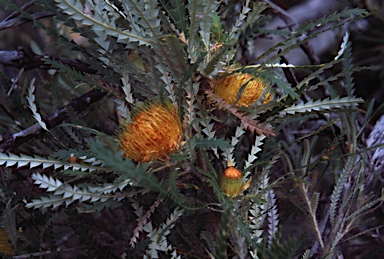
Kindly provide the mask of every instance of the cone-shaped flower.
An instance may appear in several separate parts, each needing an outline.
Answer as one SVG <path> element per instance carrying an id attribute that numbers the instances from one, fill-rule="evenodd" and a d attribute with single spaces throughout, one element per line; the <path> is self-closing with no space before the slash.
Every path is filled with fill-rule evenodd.
<path id="1" fill-rule="evenodd" d="M 221 180 L 220 185 L 222 192 L 229 197 L 234 197 L 240 194 L 243 189 L 243 178 L 242 174 L 240 170 L 233 166 L 229 166 L 223 171 Z"/>
<path id="2" fill-rule="evenodd" d="M 118 135 L 120 146 L 124 153 L 125 156 L 136 162 L 145 162 L 168 157 L 170 153 L 176 151 L 179 147 L 179 143 L 181 139 L 182 131 L 182 127 L 178 115 L 176 107 L 169 103 L 154 102 L 150 102 L 136 112 L 131 121 L 122 126 L 121 132 Z"/>
<path id="3" fill-rule="evenodd" d="M 264 80 L 253 76 L 247 73 L 239 73 L 217 79 L 214 85 L 213 92 L 228 103 L 233 104 L 236 100 L 237 95 L 242 86 L 245 85 L 245 88 L 241 95 L 241 97 L 236 104 L 239 106 L 243 106 L 248 107 L 254 102 L 261 98 L 266 87 Z M 262 101 L 264 104 L 268 102 L 272 99 L 272 95 L 269 92 L 264 95 L 264 99 Z"/>

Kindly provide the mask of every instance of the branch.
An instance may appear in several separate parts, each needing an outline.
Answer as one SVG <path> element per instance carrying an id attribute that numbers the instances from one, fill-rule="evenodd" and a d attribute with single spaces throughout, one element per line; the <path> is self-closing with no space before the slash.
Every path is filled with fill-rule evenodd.
<path id="1" fill-rule="evenodd" d="M 336 11 L 341 10 L 347 6 L 344 4 L 340 4 L 340 1 L 326 0 L 320 0 L 304 1 L 302 3 L 287 10 L 284 10 L 269 0 L 263 0 L 270 5 L 272 11 L 276 14 L 276 17 L 273 19 L 266 25 L 265 29 L 291 28 L 298 24 L 305 23 Z M 299 45 L 300 49 L 296 49 L 291 51 L 286 55 L 286 59 L 292 64 L 299 65 L 311 63 L 315 64 L 319 62 L 319 58 L 324 53 L 338 48 L 339 42 L 341 35 L 344 35 L 344 31 L 332 30 L 321 34 L 307 43 Z M 269 35 L 265 38 L 259 38 L 254 41 L 252 59 L 260 56 L 271 47 L 284 39 L 278 35 Z"/>
<path id="2" fill-rule="evenodd" d="M 10 28 L 19 26 L 26 23 L 31 22 L 31 21 L 46 18 L 51 17 L 55 15 L 54 13 L 48 11 L 44 11 L 32 14 L 30 18 L 22 17 L 20 17 L 14 18 L 0 22 L 0 31 L 3 30 Z"/>
<path id="3" fill-rule="evenodd" d="M 296 28 L 298 27 L 298 23 L 282 8 L 273 2 L 269 0 L 264 0 L 265 3 L 267 3 L 274 13 L 280 16 L 281 19 L 286 23 L 288 27 L 292 27 Z"/>
<path id="4" fill-rule="evenodd" d="M 49 64 L 45 64 L 45 59 L 54 59 L 62 63 L 71 67 L 77 71 L 80 71 L 84 73 L 93 74 L 97 72 L 95 69 L 90 68 L 90 65 L 74 60 L 63 58 L 51 57 L 47 55 L 37 55 L 33 53 L 28 53 L 22 49 L 17 50 L 0 50 L 0 64 L 6 66 L 10 66 L 18 68 L 23 68 L 26 70 L 37 68 L 44 69 L 50 69 L 53 67 Z"/>
<path id="5" fill-rule="evenodd" d="M 71 101 L 69 105 L 62 108 L 58 111 L 50 115 L 48 118 L 44 119 L 48 129 L 50 129 L 58 125 L 64 121 L 68 117 L 67 112 L 68 108 L 74 109 L 76 112 L 80 112 L 86 109 L 89 105 L 98 101 L 104 97 L 107 93 L 96 89 L 94 89 L 80 97 L 77 98 Z M 17 133 L 0 136 L 0 153 L 8 152 L 14 149 L 18 146 L 42 132 L 41 126 L 37 123 L 30 127 Z"/>
<path id="6" fill-rule="evenodd" d="M 232 113 L 235 116 L 241 121 L 243 127 L 247 130 L 247 129 L 251 132 L 257 133 L 259 135 L 264 135 L 268 137 L 271 136 L 276 136 L 276 133 L 274 132 L 272 127 L 263 123 L 261 123 L 257 120 L 253 119 L 250 117 L 246 115 L 238 109 L 227 103 L 222 99 L 217 96 L 210 90 L 206 90 L 207 97 L 211 100 L 216 102 L 216 105 L 221 109 L 225 109 Z"/>
<path id="7" fill-rule="evenodd" d="M 22 11 L 26 11 L 25 10 L 35 4 L 36 0 L 31 0 L 31 1 L 27 3 L 20 7 L 21 12 Z M 4 21 L 6 21 L 19 15 L 20 15 L 20 12 L 18 11 L 16 11 L 12 13 L 3 20 Z"/>
<path id="8" fill-rule="evenodd" d="M 269 0 L 264 0 L 272 9 L 274 13 L 278 15 L 287 25 L 288 29 L 292 31 L 292 29 L 297 29 L 298 25 L 298 22 L 287 12 L 276 4 Z M 299 46 L 302 50 L 307 56 L 309 60 L 312 65 L 318 64 L 320 63 L 319 59 L 315 54 L 311 46 L 307 43 L 300 44 Z"/>

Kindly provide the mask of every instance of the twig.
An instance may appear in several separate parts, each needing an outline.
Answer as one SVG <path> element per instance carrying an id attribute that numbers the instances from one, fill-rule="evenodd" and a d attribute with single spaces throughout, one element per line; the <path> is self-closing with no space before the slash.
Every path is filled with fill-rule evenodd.
<path id="1" fill-rule="evenodd" d="M 85 64 L 79 61 L 69 59 L 53 57 L 46 55 L 37 55 L 33 53 L 28 53 L 22 49 L 16 50 L 0 50 L 0 64 L 6 66 L 10 66 L 18 68 L 23 68 L 26 70 L 37 68 L 44 69 L 50 69 L 53 67 L 49 64 L 45 64 L 45 59 L 54 59 L 59 61 L 62 63 L 71 67 L 77 71 L 79 71 L 90 74 L 95 74 L 97 71 L 91 68 L 89 64 Z"/>
<path id="2" fill-rule="evenodd" d="M 41 12 L 40 12 L 32 14 L 30 18 L 20 17 L 14 18 L 0 22 L 0 31 L 3 30 L 10 28 L 19 26 L 26 23 L 30 22 L 33 20 L 37 20 L 54 16 L 55 14 L 51 12 L 47 11 L 43 11 Z"/>
<path id="3" fill-rule="evenodd" d="M 276 15 L 277 13 L 283 21 L 287 24 L 288 28 L 295 27 L 295 29 L 298 25 L 298 24 L 286 11 L 276 4 L 269 0 L 264 0 L 264 2 L 268 4 Z"/>
<path id="4" fill-rule="evenodd" d="M 247 130 L 247 129 L 251 132 L 257 133 L 259 135 L 264 135 L 268 137 L 271 136 L 276 136 L 276 133 L 274 132 L 272 127 L 264 123 L 261 123 L 257 120 L 253 119 L 250 117 L 246 115 L 237 108 L 232 106 L 232 105 L 227 103 L 222 99 L 217 96 L 209 89 L 208 88 L 205 92 L 210 100 L 215 101 L 217 106 L 221 109 L 225 109 L 232 113 L 235 116 L 241 121 L 243 127 Z"/>
<path id="5" fill-rule="evenodd" d="M 24 71 L 24 68 L 21 68 L 18 74 L 15 79 L 14 79 L 10 88 L 7 94 L 7 96 L 11 96 L 10 95 L 15 86 L 17 85 L 20 78 L 20 77 Z"/>
<path id="6" fill-rule="evenodd" d="M 283 67 L 282 69 L 285 76 L 288 82 L 289 83 L 293 86 L 296 86 L 298 83 L 295 76 L 290 68 L 286 67 L 286 68 Z M 284 64 L 289 64 L 288 60 L 284 57 L 286 56 L 281 56 L 281 64 L 286 63 Z"/>
<path id="7" fill-rule="evenodd" d="M 309 199 L 307 189 L 304 184 L 305 183 L 300 183 L 299 185 L 300 189 L 302 192 L 305 199 L 306 204 L 308 208 L 308 212 L 310 213 L 311 220 L 313 227 L 314 232 L 315 230 L 317 241 L 319 242 L 320 246 L 323 250 L 324 246 L 324 244 L 322 239 L 320 230 L 317 222 L 315 213 L 312 208 L 312 203 Z"/>
<path id="8" fill-rule="evenodd" d="M 11 258 L 15 258 L 19 259 L 26 258 L 31 258 L 31 256 L 35 257 L 36 255 L 36 257 L 41 256 L 45 256 L 50 255 L 53 253 L 50 251 L 44 251 L 40 252 L 37 252 L 26 254 L 15 256 Z"/>
<path id="9" fill-rule="evenodd" d="M 30 258 L 46 256 L 53 254 L 55 254 L 55 251 L 43 251 L 39 252 L 35 252 L 26 254 L 17 255 L 12 257 L 14 259 L 19 259 Z M 61 254 L 65 254 L 67 253 L 71 255 L 72 254 L 78 250 L 80 251 L 84 251 L 86 248 L 86 246 L 79 246 L 74 248 L 69 248 L 59 249 L 61 250 Z"/>
<path id="10" fill-rule="evenodd" d="M 37 1 L 35 0 L 31 0 L 31 1 L 27 3 L 22 6 L 21 6 L 20 10 L 24 11 L 25 10 L 31 6 Z M 3 20 L 5 21 L 10 20 L 10 19 L 15 17 L 21 13 L 17 11 L 16 11 L 12 13 Z"/>
<path id="11" fill-rule="evenodd" d="M 77 112 L 80 112 L 86 109 L 89 105 L 98 101 L 106 95 L 106 92 L 101 92 L 100 90 L 94 89 L 80 97 L 73 100 L 71 102 L 69 105 L 62 108 L 58 111 L 50 115 L 48 118 L 44 119 L 48 129 L 50 129 L 58 125 L 68 118 L 67 111 L 69 108 L 73 109 Z M 37 123 L 30 127 L 17 133 L 0 136 L 0 152 L 8 152 L 14 149 L 26 141 L 41 133 L 42 131 L 41 125 Z"/>
<path id="12" fill-rule="evenodd" d="M 292 31 L 292 28 L 297 28 L 298 26 L 298 22 L 294 19 L 292 18 L 290 14 L 283 9 L 281 7 L 269 0 L 264 0 L 271 8 L 275 14 L 279 15 L 280 18 L 286 23 L 288 28 Z M 307 56 L 309 60 L 312 65 L 318 64 L 320 63 L 319 58 L 315 56 L 314 52 L 308 43 L 305 43 L 298 45 Z"/>

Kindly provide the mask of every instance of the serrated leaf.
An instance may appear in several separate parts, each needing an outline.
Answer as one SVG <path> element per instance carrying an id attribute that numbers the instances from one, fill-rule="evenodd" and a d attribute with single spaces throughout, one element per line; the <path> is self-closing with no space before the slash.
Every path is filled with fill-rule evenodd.
<path id="1" fill-rule="evenodd" d="M 44 130 L 48 131 L 47 127 L 45 123 L 42 119 L 40 114 L 38 113 L 37 108 L 35 102 L 35 94 L 34 96 L 35 87 L 34 82 L 35 84 L 35 78 L 33 78 L 30 83 L 28 91 L 27 102 L 28 100 L 29 107 L 32 112 L 33 116 L 38 123 Z"/>
<path id="2" fill-rule="evenodd" d="M 249 7 L 250 1 L 246 0 L 244 5 L 242 7 L 241 12 L 238 17 L 231 29 L 229 33 L 229 38 L 230 40 L 234 40 L 238 39 L 242 32 L 244 32 L 247 28 L 247 27 L 251 26 L 261 17 L 261 13 L 268 7 L 265 3 L 261 2 L 256 2 L 252 3 L 252 9 Z"/>
<path id="3" fill-rule="evenodd" d="M 109 35 L 116 38 L 118 42 L 127 43 L 126 47 L 130 47 L 132 42 L 136 42 L 140 45 L 151 45 L 156 42 L 153 37 L 157 35 L 149 37 L 149 33 L 145 34 L 140 31 L 134 29 L 130 30 L 117 27 L 114 21 L 117 17 L 108 16 L 107 10 L 114 10 L 107 3 L 101 1 L 96 4 L 89 1 L 87 2 L 87 6 L 94 15 L 90 15 L 84 11 L 84 6 L 80 0 L 55 0 L 59 8 L 73 19 L 80 21 L 83 25 L 91 26 L 98 37 L 94 38 L 94 39 L 100 46 L 106 50 L 110 49 L 110 41 L 107 40 L 107 35 Z M 151 33 L 158 31 L 159 24 L 155 21 L 153 21 L 153 15 L 156 16 L 155 9 L 145 10 L 144 3 L 140 1 L 141 5 L 135 1 L 125 1 L 123 4 L 123 8 L 129 13 L 136 11 L 136 15 L 141 13 L 141 17 L 150 28 Z M 151 4 L 146 6 L 153 6 L 153 1 L 150 1 Z"/>
<path id="4" fill-rule="evenodd" d="M 360 103 L 364 102 L 362 98 L 344 97 L 343 98 L 339 98 L 331 99 L 327 98 L 323 100 L 319 100 L 315 101 L 311 100 L 306 103 L 300 102 L 302 103 L 292 105 L 292 106 L 287 108 L 280 112 L 280 116 L 284 116 L 288 114 L 303 113 L 309 112 L 316 111 L 328 110 L 336 108 L 343 108 L 357 106 L 358 103 Z"/>
<path id="5" fill-rule="evenodd" d="M 151 242 L 148 247 L 147 254 L 148 256 L 149 254 L 150 258 L 156 258 L 157 254 L 157 251 L 167 251 L 172 250 L 172 246 L 167 243 L 166 236 L 170 233 L 170 229 L 172 229 L 175 225 L 177 220 L 182 216 L 183 212 L 183 210 L 177 207 L 171 214 L 167 219 L 165 223 L 162 224 L 162 226 L 150 232 L 146 231 L 148 232 L 147 238 L 148 236 L 152 242 Z M 148 224 L 152 229 L 152 224 L 149 225 L 150 222 L 143 228 L 149 230 L 149 228 L 145 228 Z"/>
<path id="6" fill-rule="evenodd" d="M 331 224 L 334 225 L 338 206 L 338 203 L 340 199 L 342 192 L 343 188 L 349 177 L 352 172 L 353 166 L 355 165 L 356 161 L 356 156 L 350 156 L 347 161 L 342 171 L 338 177 L 334 186 L 333 191 L 331 195 L 330 217 Z"/>
<path id="7" fill-rule="evenodd" d="M 345 50 L 347 47 L 349 40 L 349 33 L 350 32 L 346 31 L 345 35 L 344 35 L 342 43 L 340 47 L 340 49 L 337 54 L 335 58 L 334 59 L 336 60 L 340 58 L 343 54 L 345 51 Z"/>
<path id="8" fill-rule="evenodd" d="M 104 202 L 110 199 L 122 199 L 130 195 L 129 193 L 119 196 L 111 195 L 118 190 L 122 190 L 131 182 L 126 179 L 124 181 L 115 183 L 107 183 L 101 186 L 92 186 L 80 187 L 76 185 L 71 185 L 63 182 L 50 176 L 47 176 L 43 174 L 35 173 L 31 175 L 35 184 L 41 188 L 46 189 L 46 192 L 53 192 L 53 195 L 49 197 L 56 197 L 49 206 L 47 199 L 51 199 L 48 197 L 42 197 L 39 201 L 39 205 L 48 207 L 51 206 L 56 207 L 61 205 L 64 201 L 67 206 L 75 201 L 79 201 L 82 202 L 90 200 L 90 202 L 100 201 Z M 36 207 L 37 206 L 31 204 L 30 206 Z M 62 196 L 62 199 L 57 198 Z"/>
<path id="9" fill-rule="evenodd" d="M 5 164 L 6 168 L 17 164 L 17 168 L 24 166 L 29 165 L 30 169 L 41 165 L 45 168 L 52 166 L 56 169 L 63 167 L 67 169 L 71 168 L 72 170 L 79 169 L 83 171 L 92 171 L 100 169 L 101 167 L 87 164 L 82 164 L 65 162 L 57 160 L 49 159 L 36 156 L 34 157 L 29 156 L 22 154 L 18 156 L 11 153 L 8 155 L 0 153 L 0 165 Z"/>
<path id="10" fill-rule="evenodd" d="M 295 36 L 297 40 L 293 42 L 294 37 L 286 37 L 287 39 L 279 42 L 266 51 L 260 56 L 256 59 L 263 59 L 266 57 L 270 56 L 270 54 L 279 50 L 279 54 L 273 55 L 263 63 L 270 63 L 277 58 L 285 54 L 301 45 L 306 43 L 312 39 L 316 38 L 320 34 L 330 30 L 333 30 L 347 23 L 348 21 L 366 16 L 369 13 L 363 9 L 356 8 L 354 9 L 347 9 L 328 15 L 324 16 L 319 19 L 311 21 L 305 24 L 300 25 L 294 32 L 290 32 L 290 36 Z M 307 33 L 315 29 L 318 29 L 318 30 L 310 34 Z M 333 23 L 332 26 L 324 26 L 330 23 Z M 303 35 L 307 36 L 304 39 L 300 38 Z M 319 27 L 325 27 L 319 30 Z"/>
<path id="11" fill-rule="evenodd" d="M 255 142 L 251 149 L 250 153 L 248 154 L 248 158 L 245 162 L 244 172 L 245 171 L 253 164 L 253 163 L 257 158 L 256 154 L 261 151 L 261 150 L 260 146 L 264 144 L 263 143 L 262 141 L 267 137 L 265 135 L 261 135 L 256 137 Z M 244 180 L 246 180 L 250 173 L 248 170 L 244 176 Z"/>
<path id="12" fill-rule="evenodd" d="M 178 29 L 180 33 L 182 32 L 186 33 L 187 29 L 187 19 L 186 8 L 184 2 L 184 0 L 168 0 L 170 1 L 164 0 L 160 0 L 161 3 L 171 19 L 176 28 Z"/>
<path id="13" fill-rule="evenodd" d="M 199 33 L 201 37 L 202 41 L 205 46 L 205 50 L 209 53 L 211 46 L 211 42 L 210 38 L 211 34 L 211 30 L 213 19 L 213 15 L 217 9 L 218 5 L 217 1 L 213 0 L 208 0 L 210 1 L 205 1 L 205 4 L 202 16 L 203 17 L 200 25 L 200 29 Z"/>
<path id="14" fill-rule="evenodd" d="M 32 201 L 31 202 L 26 204 L 26 208 L 36 208 L 34 209 L 41 208 L 47 208 L 52 206 L 53 208 L 53 209 L 59 206 L 65 202 L 66 201 L 63 197 L 59 196 L 51 195 L 47 197 L 42 197 L 38 199 L 32 199 Z"/>

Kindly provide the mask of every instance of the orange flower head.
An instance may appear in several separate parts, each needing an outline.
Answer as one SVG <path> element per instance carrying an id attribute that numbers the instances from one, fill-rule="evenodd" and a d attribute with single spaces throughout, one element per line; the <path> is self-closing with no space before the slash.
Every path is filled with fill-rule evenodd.
<path id="1" fill-rule="evenodd" d="M 220 187 L 223 193 L 229 197 L 234 197 L 240 194 L 243 189 L 243 180 L 242 173 L 240 170 L 233 166 L 229 166 L 223 171 L 221 180 L 220 185 Z"/>
<path id="2" fill-rule="evenodd" d="M 176 107 L 170 103 L 150 102 L 136 112 L 131 121 L 122 126 L 122 129 L 118 136 L 121 149 L 124 150 L 124 155 L 133 161 L 138 162 L 146 162 L 166 158 L 171 153 L 178 150 L 182 132 L 182 127 L 178 115 Z"/>
<path id="3" fill-rule="evenodd" d="M 266 83 L 261 78 L 255 77 L 247 73 L 239 73 L 217 79 L 214 85 L 213 92 L 228 103 L 231 104 L 235 103 L 237 95 L 241 87 L 246 84 L 244 91 L 242 93 L 241 98 L 237 101 L 237 106 L 241 106 L 248 107 L 253 103 L 263 96 L 263 93 L 266 87 Z M 272 93 L 266 93 L 262 102 L 265 104 L 269 102 L 272 98 Z"/>

